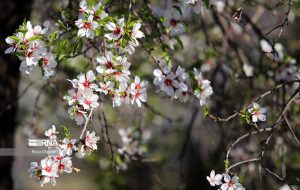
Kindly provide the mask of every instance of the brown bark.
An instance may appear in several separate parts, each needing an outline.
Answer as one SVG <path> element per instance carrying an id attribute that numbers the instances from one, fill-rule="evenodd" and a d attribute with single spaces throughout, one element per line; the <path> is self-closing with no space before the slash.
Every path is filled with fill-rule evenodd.
<path id="1" fill-rule="evenodd" d="M 4 55 L 4 51 L 7 46 L 5 43 L 5 38 L 10 35 L 12 35 L 16 28 L 22 23 L 24 18 L 27 17 L 28 18 L 30 14 L 32 2 L 31 0 L 11 0 L 7 1 L 0 1 L 0 5 L 1 9 L 0 14 L 0 46 L 0 52 L 1 50 L 0 57 L 0 148 L 10 148 L 14 147 L 14 134 L 16 126 L 17 100 L 18 93 L 19 73 L 19 61 L 11 55 Z M 12 167 L 14 158 L 12 157 L 0 157 L 0 190 L 9 190 L 13 189 Z"/>

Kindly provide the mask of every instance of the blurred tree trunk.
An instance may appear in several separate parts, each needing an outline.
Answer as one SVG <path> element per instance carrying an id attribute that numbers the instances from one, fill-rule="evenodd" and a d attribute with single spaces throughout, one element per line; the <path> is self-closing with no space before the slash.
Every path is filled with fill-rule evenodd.
<path id="1" fill-rule="evenodd" d="M 7 46 L 5 43 L 5 38 L 13 33 L 18 26 L 22 24 L 24 17 L 28 18 L 30 14 L 31 10 L 32 0 L 11 0 L 7 1 L 0 1 L 0 5 L 1 9 L 0 14 L 0 24 L 1 22 L 0 33 L 0 52 L 1 50 L 0 57 L 0 130 L 1 128 L 0 137 L 0 148 L 10 148 L 14 147 L 14 134 L 16 126 L 16 119 L 18 96 L 19 70 L 19 62 L 17 59 L 13 59 L 13 56 L 8 55 L 4 55 L 4 51 Z M 13 189 L 12 167 L 14 158 L 12 157 L 0 157 L 0 190 L 9 190 Z"/>

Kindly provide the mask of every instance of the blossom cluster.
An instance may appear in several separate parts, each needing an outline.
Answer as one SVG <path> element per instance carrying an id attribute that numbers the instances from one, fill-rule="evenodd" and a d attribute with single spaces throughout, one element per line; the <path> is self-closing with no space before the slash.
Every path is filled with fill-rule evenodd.
<path id="1" fill-rule="evenodd" d="M 76 79 L 70 80 L 72 84 L 73 88 L 68 91 L 68 95 L 64 96 L 64 98 L 68 103 L 70 107 L 68 110 L 70 117 L 76 121 L 77 125 L 83 125 L 87 118 L 88 113 L 93 109 L 99 107 L 99 102 L 98 104 L 100 94 L 108 95 L 112 98 L 113 106 L 121 106 L 123 103 L 128 104 L 136 104 L 139 108 L 142 103 L 147 101 L 147 94 L 146 90 L 147 82 L 145 81 L 141 81 L 139 77 L 135 76 L 134 80 L 131 84 L 129 77 L 130 73 L 128 69 L 130 64 L 125 57 L 118 57 L 114 60 L 111 53 L 107 53 L 106 56 L 101 57 L 96 59 L 100 63 L 97 68 L 97 72 L 100 75 L 95 76 L 94 72 L 91 70 L 84 74 L 80 74 Z"/>
<path id="2" fill-rule="evenodd" d="M 207 176 L 207 179 L 211 186 L 216 187 L 218 187 L 218 189 L 225 190 L 245 190 L 245 188 L 238 182 L 239 178 L 236 176 L 232 176 L 232 177 L 227 173 L 219 174 L 215 174 L 215 172 L 213 169 L 210 174 L 210 176 Z"/>
<path id="3" fill-rule="evenodd" d="M 72 163 L 72 159 L 71 157 L 74 153 L 78 152 L 79 154 L 84 155 L 93 151 L 97 150 L 97 142 L 100 138 L 95 135 L 95 132 L 89 133 L 91 132 L 87 131 L 85 137 L 79 140 L 75 139 L 64 138 L 63 140 L 56 141 L 58 132 L 57 133 L 56 128 L 53 124 L 52 128 L 45 131 L 45 135 L 51 140 L 55 140 L 52 146 L 48 147 L 48 156 L 40 161 L 40 163 L 36 162 L 31 162 L 28 172 L 31 178 L 35 177 L 36 181 L 42 186 L 47 183 L 51 182 L 52 185 L 56 185 L 56 180 L 59 176 L 59 174 L 66 173 L 70 173 L 74 170 L 75 171 L 79 170 L 73 167 Z M 81 147 L 79 148 L 80 143 Z"/>
<path id="4" fill-rule="evenodd" d="M 138 39 L 144 37 L 143 31 L 140 31 L 141 23 L 137 21 L 130 21 L 126 22 L 124 18 L 119 18 L 111 17 L 104 11 L 104 7 L 100 2 L 94 6 L 90 10 L 86 1 L 82 0 L 79 4 L 79 20 L 75 21 L 75 25 L 79 28 L 77 35 L 79 37 L 86 37 L 92 39 L 99 34 L 98 33 L 104 32 L 105 34 L 104 36 L 106 40 L 106 47 L 116 49 L 121 53 L 127 53 L 131 54 L 134 53 L 135 49 L 139 44 Z"/>
<path id="5" fill-rule="evenodd" d="M 54 68 L 56 67 L 57 63 L 55 59 L 55 55 L 48 50 L 45 44 L 45 35 L 48 29 L 46 28 L 43 29 L 42 27 L 38 25 L 33 27 L 29 20 L 27 23 L 20 26 L 19 30 L 14 36 L 10 36 L 5 39 L 7 44 L 11 45 L 5 52 L 6 54 L 13 53 L 18 56 L 21 62 L 20 67 L 20 71 L 25 73 L 29 75 L 33 73 L 36 67 L 40 67 L 44 81 L 55 74 Z"/>
<path id="6" fill-rule="evenodd" d="M 100 27 L 99 23 L 97 23 L 109 15 L 105 12 L 101 2 L 100 2 L 94 6 L 90 9 L 88 7 L 87 2 L 83 0 L 84 1 L 80 1 L 79 6 L 79 14 L 78 19 L 79 20 L 75 21 L 75 25 L 79 28 L 77 35 L 79 37 L 84 37 L 84 36 L 90 39 L 93 39 L 95 36 L 95 30 L 99 28 Z"/>
<path id="7" fill-rule="evenodd" d="M 205 14 L 205 4 L 208 3 L 215 7 L 216 11 L 221 12 L 225 9 L 225 0 L 212 0 L 208 1 L 200 0 L 169 0 L 164 2 L 163 6 L 150 6 L 153 13 L 158 19 L 162 21 L 162 25 L 164 28 L 166 34 L 162 34 L 161 38 L 164 43 L 168 44 L 171 49 L 174 49 L 174 45 L 178 43 L 178 37 L 186 32 L 186 24 L 193 12 L 194 13 L 201 16 Z"/>
<path id="8" fill-rule="evenodd" d="M 147 102 L 147 95 L 146 88 L 148 83 L 145 81 L 141 81 L 139 77 L 135 75 L 134 81 L 130 84 L 130 77 L 131 73 L 129 69 L 131 64 L 128 60 L 126 56 L 121 56 L 115 55 L 111 52 L 107 52 L 104 56 L 99 57 L 96 59 L 99 64 L 96 69 L 99 75 L 100 80 L 101 79 L 99 91 L 106 95 L 108 94 L 112 99 L 114 107 L 122 105 L 124 103 L 129 104 L 129 103 L 133 104 L 136 103 L 140 107 L 142 102 Z"/>
<path id="9" fill-rule="evenodd" d="M 122 143 L 122 147 L 118 148 L 118 152 L 122 157 L 118 160 L 117 161 L 117 169 L 126 170 L 131 160 L 132 155 L 133 156 L 142 156 L 147 150 L 145 144 L 149 139 L 150 139 L 151 135 L 150 131 L 146 130 L 141 131 L 133 128 L 128 128 L 124 129 L 119 129 L 118 133 L 121 137 Z"/>
<path id="10" fill-rule="evenodd" d="M 71 80 L 73 89 L 69 90 L 64 99 L 67 100 L 70 107 L 69 110 L 70 117 L 76 121 L 78 125 L 82 125 L 87 118 L 87 114 L 94 108 L 98 108 L 99 94 L 109 95 L 112 99 L 113 105 L 115 107 L 120 106 L 124 103 L 129 104 L 136 104 L 140 107 L 142 103 L 147 101 L 147 95 L 146 91 L 147 81 L 141 81 L 137 75 L 133 79 L 129 76 L 132 76 L 129 69 L 131 65 L 126 56 L 125 53 L 132 54 L 139 44 L 137 39 L 144 37 L 143 31 L 140 31 L 141 24 L 137 21 L 133 21 L 126 23 L 124 18 L 117 19 L 119 18 L 110 17 L 104 10 L 104 6 L 100 3 L 99 3 L 91 8 L 89 8 L 85 0 L 79 2 L 79 17 L 75 24 L 79 29 L 77 35 L 79 37 L 85 37 L 92 39 L 97 35 L 98 31 L 104 31 L 105 44 L 107 49 L 112 49 L 97 57 L 96 58 L 97 65 L 96 70 L 97 75 L 95 75 L 94 71 L 89 71 L 85 74 L 78 75 L 77 79 Z"/>
<path id="11" fill-rule="evenodd" d="M 174 73 L 169 67 L 165 67 L 161 69 L 155 69 L 153 73 L 155 77 L 153 83 L 159 87 L 159 91 L 163 92 L 172 99 L 178 99 L 182 102 L 186 102 L 192 94 L 198 99 L 200 100 L 200 105 L 202 106 L 207 104 L 207 99 L 213 94 L 213 90 L 210 84 L 210 81 L 203 78 L 201 73 L 195 67 L 193 73 L 191 76 L 187 73 L 179 65 L 177 69 Z"/>
<path id="12" fill-rule="evenodd" d="M 93 71 L 89 70 L 86 74 L 82 74 L 78 75 L 76 79 L 71 80 L 72 85 L 73 89 L 68 90 L 68 95 L 64 96 L 64 99 L 68 101 L 68 105 L 71 107 L 68 110 L 70 117 L 76 121 L 77 125 L 83 125 L 84 123 L 87 119 L 87 115 L 89 111 L 94 108 L 97 108 L 99 105 L 98 101 L 99 97 L 96 93 L 99 89 L 97 84 L 95 83 L 96 81 L 96 77 Z"/>

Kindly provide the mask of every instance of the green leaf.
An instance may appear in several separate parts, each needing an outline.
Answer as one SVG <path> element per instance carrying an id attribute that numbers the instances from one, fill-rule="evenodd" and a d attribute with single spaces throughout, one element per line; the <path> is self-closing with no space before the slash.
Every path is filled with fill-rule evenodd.
<path id="1" fill-rule="evenodd" d="M 8 37 L 14 40 L 14 41 L 19 42 L 21 40 L 16 36 L 10 36 Z"/>
<path id="2" fill-rule="evenodd" d="M 73 54 L 80 53 L 82 49 L 83 45 L 83 43 L 81 39 L 74 47 L 73 52 Z"/>
<path id="3" fill-rule="evenodd" d="M 227 170 L 229 166 L 229 160 L 225 159 L 227 160 L 224 160 L 224 164 L 225 170 Z"/>
<path id="4" fill-rule="evenodd" d="M 67 30 L 67 26 L 60 20 L 58 20 L 57 23 L 60 27 L 66 30 Z"/>
<path id="5" fill-rule="evenodd" d="M 209 0 L 204 0 L 204 1 L 206 8 L 209 8 Z"/>
<path id="6" fill-rule="evenodd" d="M 58 37 L 58 31 L 54 31 L 56 32 L 51 33 L 49 39 L 50 37 L 50 43 L 53 43 Z"/>
<path id="7" fill-rule="evenodd" d="M 175 36 L 175 39 L 180 46 L 181 49 L 184 49 L 184 46 L 180 38 L 178 37 L 180 36 Z"/>
<path id="8" fill-rule="evenodd" d="M 168 53 L 166 52 L 162 52 L 162 54 L 161 54 L 163 58 L 164 59 L 165 59 L 168 64 L 168 65 L 171 69 L 173 65 L 173 63 Z"/>
<path id="9" fill-rule="evenodd" d="M 66 126 L 62 125 L 60 126 L 63 128 L 63 132 L 64 132 L 66 138 L 69 139 L 71 138 L 71 134 L 69 130 Z"/>
<path id="10" fill-rule="evenodd" d="M 209 107 L 208 106 L 204 106 L 203 109 L 205 118 L 206 117 L 209 115 Z"/>
<path id="11" fill-rule="evenodd" d="M 182 11 L 180 7 L 178 6 L 173 6 L 173 8 L 175 8 L 180 14 L 181 15 L 182 15 Z"/>
<path id="12" fill-rule="evenodd" d="M 42 36 L 36 35 L 38 36 L 33 36 L 28 39 L 29 42 L 31 42 L 38 39 L 42 40 L 44 38 Z"/>

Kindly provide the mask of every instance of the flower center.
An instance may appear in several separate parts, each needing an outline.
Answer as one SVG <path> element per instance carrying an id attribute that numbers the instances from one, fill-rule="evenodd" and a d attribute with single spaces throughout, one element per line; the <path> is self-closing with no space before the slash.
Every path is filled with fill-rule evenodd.
<path id="1" fill-rule="evenodd" d="M 117 76 L 121 76 L 122 73 L 120 71 L 116 71 L 114 75 Z"/>
<path id="2" fill-rule="evenodd" d="M 81 8 L 79 9 L 79 13 L 84 13 L 85 10 Z"/>
<path id="3" fill-rule="evenodd" d="M 259 110 L 255 111 L 254 110 L 254 115 L 259 115 Z"/>
<path id="4" fill-rule="evenodd" d="M 29 51 L 31 52 L 28 52 L 27 57 L 31 58 L 33 55 L 33 51 Z"/>
<path id="5" fill-rule="evenodd" d="M 91 23 L 85 22 L 83 27 L 86 29 L 90 29 L 91 27 Z"/>
<path id="6" fill-rule="evenodd" d="M 85 102 L 88 106 L 89 105 L 92 103 L 90 100 L 86 100 Z"/>
<path id="7" fill-rule="evenodd" d="M 112 68 L 113 66 L 112 62 L 110 61 L 109 60 L 106 64 L 107 69 L 108 68 Z"/>
<path id="8" fill-rule="evenodd" d="M 83 86 L 87 88 L 90 87 L 91 83 L 90 82 L 86 80 L 83 84 Z"/>
<path id="9" fill-rule="evenodd" d="M 139 98 L 141 94 L 142 93 L 136 93 L 135 96 L 135 98 Z"/>
<path id="10" fill-rule="evenodd" d="M 166 86 L 172 86 L 172 81 L 170 79 L 166 79 L 165 82 Z"/>
<path id="11" fill-rule="evenodd" d="M 171 19 L 170 22 L 171 26 L 175 27 L 177 25 L 178 21 L 175 19 Z"/>
<path id="12" fill-rule="evenodd" d="M 61 164 L 60 164 L 58 168 L 60 170 L 64 170 L 65 165 Z"/>
<path id="13" fill-rule="evenodd" d="M 140 84 L 136 84 L 136 85 L 135 89 L 138 90 L 142 89 L 141 88 L 141 85 Z"/>
<path id="14" fill-rule="evenodd" d="M 49 166 L 48 165 L 45 169 L 46 172 L 51 172 L 52 168 Z"/>
<path id="15" fill-rule="evenodd" d="M 70 148 L 72 148 L 73 144 L 72 143 L 68 143 L 67 147 Z"/>
<path id="16" fill-rule="evenodd" d="M 49 62 L 47 58 L 42 58 L 42 61 L 44 65 L 48 65 L 48 61 Z"/>
<path id="17" fill-rule="evenodd" d="M 119 35 L 121 33 L 121 29 L 122 28 L 118 27 L 114 30 L 114 33 L 113 31 L 114 35 Z"/>

